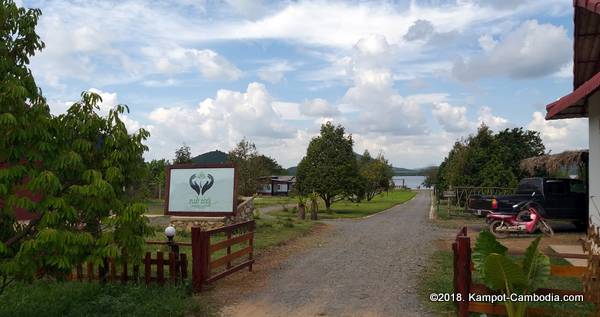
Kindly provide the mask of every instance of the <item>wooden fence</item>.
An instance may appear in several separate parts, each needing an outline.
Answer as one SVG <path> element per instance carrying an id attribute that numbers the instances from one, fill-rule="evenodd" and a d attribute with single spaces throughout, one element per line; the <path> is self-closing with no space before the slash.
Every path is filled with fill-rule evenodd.
<path id="1" fill-rule="evenodd" d="M 453 282 L 455 295 L 461 293 L 461 297 L 466 300 L 456 302 L 458 309 L 458 316 L 463 317 L 468 317 L 470 312 L 506 316 L 506 311 L 502 303 L 493 304 L 482 302 L 473 302 L 469 301 L 469 293 L 484 295 L 499 294 L 482 284 L 472 282 L 472 272 L 474 269 L 471 259 L 471 254 L 470 239 L 467 234 L 467 228 L 463 227 L 456 236 L 456 239 L 452 246 L 454 257 L 454 278 Z M 551 276 L 575 277 L 583 279 L 588 270 L 586 267 L 551 265 Z M 538 289 L 534 294 L 543 295 L 547 294 L 566 295 L 584 295 L 582 291 L 558 289 Z M 528 316 L 555 316 L 557 311 L 548 311 L 542 308 L 535 308 L 529 307 L 527 311 Z M 583 258 L 587 259 L 588 255 L 555 253 L 548 256 L 563 258 Z M 512 253 L 512 255 L 521 255 L 523 254 Z"/>
<path id="2" fill-rule="evenodd" d="M 77 265 L 74 272 L 70 273 L 69 280 L 87 281 L 91 282 L 97 280 L 103 282 L 115 282 L 119 281 L 123 283 L 130 282 L 136 283 L 142 281 L 149 286 L 153 281 L 163 286 L 165 281 L 178 282 L 187 279 L 188 273 L 188 264 L 186 254 L 179 254 L 175 252 L 167 252 L 165 258 L 165 253 L 158 251 L 153 259 L 151 251 L 146 253 L 140 264 L 135 263 L 133 264 L 124 262 L 119 264 L 112 258 L 107 259 L 103 265 L 95 266 L 90 262 L 85 265 L 85 271 L 83 264 Z M 165 265 L 168 269 L 168 275 L 165 275 Z M 140 273 L 140 265 L 144 271 Z"/>
<path id="3" fill-rule="evenodd" d="M 251 272 L 254 261 L 253 256 L 253 243 L 255 224 L 254 220 L 244 222 L 215 229 L 204 231 L 196 227 L 192 227 L 192 256 L 193 260 L 192 275 L 192 284 L 195 292 L 201 292 L 203 285 L 211 283 L 230 274 L 247 267 Z M 225 233 L 225 239 L 211 244 L 211 237 L 215 237 L 220 233 Z M 226 248 L 226 254 L 216 259 L 212 259 L 212 255 Z M 243 244 L 239 250 L 232 252 L 232 247 L 239 244 Z M 224 265 L 224 269 L 215 274 L 211 274 Z M 232 264 L 238 259 L 242 259 L 241 263 Z"/>

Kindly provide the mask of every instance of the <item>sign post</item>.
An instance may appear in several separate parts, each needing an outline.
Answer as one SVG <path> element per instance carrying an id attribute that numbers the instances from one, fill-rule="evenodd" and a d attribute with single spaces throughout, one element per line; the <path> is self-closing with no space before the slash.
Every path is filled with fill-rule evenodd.
<path id="1" fill-rule="evenodd" d="M 183 216 L 216 217 L 233 216 L 237 208 L 237 199 L 236 195 L 237 181 L 237 172 L 234 164 L 225 163 L 223 164 L 186 164 L 171 166 L 167 167 L 166 178 L 165 215 Z"/>

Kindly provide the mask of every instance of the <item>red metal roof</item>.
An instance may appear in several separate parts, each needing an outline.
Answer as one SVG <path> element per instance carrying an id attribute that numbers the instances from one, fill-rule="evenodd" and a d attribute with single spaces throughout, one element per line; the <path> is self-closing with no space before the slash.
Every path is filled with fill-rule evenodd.
<path id="1" fill-rule="evenodd" d="M 573 57 L 574 64 L 573 69 L 573 92 L 563 97 L 559 100 L 548 105 L 546 119 L 557 119 L 583 117 L 587 117 L 587 113 L 586 97 L 598 88 L 599 79 L 592 80 L 600 71 L 600 0 L 574 0 L 574 44 L 573 48 L 574 52 Z"/>
<path id="2" fill-rule="evenodd" d="M 571 93 L 546 106 L 547 113 L 546 118 L 547 120 L 556 119 L 573 118 L 578 117 L 587 116 L 588 111 L 586 103 L 587 97 L 597 90 L 600 86 L 600 72 L 594 76 L 576 89 Z"/>
<path id="3" fill-rule="evenodd" d="M 600 14 L 600 0 L 574 0 L 573 3 L 574 3 L 574 7 L 579 7 L 587 9 L 598 14 Z"/>

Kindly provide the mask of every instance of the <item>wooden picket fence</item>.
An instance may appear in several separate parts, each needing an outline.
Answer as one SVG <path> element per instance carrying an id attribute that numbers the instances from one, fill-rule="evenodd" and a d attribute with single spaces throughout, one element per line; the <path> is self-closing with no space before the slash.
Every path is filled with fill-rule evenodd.
<path id="1" fill-rule="evenodd" d="M 490 295 L 499 293 L 486 287 L 485 285 L 473 282 L 472 277 L 472 272 L 474 268 L 471 258 L 471 252 L 470 239 L 467 233 L 467 228 L 463 227 L 456 236 L 456 239 L 452 246 L 454 257 L 454 278 L 453 282 L 455 295 L 461 293 L 461 297 L 466 300 L 456 302 L 459 317 L 468 317 L 470 313 L 482 313 L 502 316 L 506 316 L 505 306 L 501 303 L 494 304 L 482 302 L 472 302 L 468 300 L 470 294 Z M 588 274 L 588 268 L 563 265 L 551 265 L 551 276 L 574 277 L 582 279 Z M 556 289 L 545 289 L 538 289 L 535 293 L 539 295 L 553 294 L 560 295 L 585 295 L 584 292 L 574 290 Z M 527 310 L 527 316 L 556 316 L 558 312 L 555 310 L 551 311 L 541 308 L 530 307 Z M 580 258 L 587 259 L 589 255 L 557 253 L 547 256 L 561 258 Z M 511 253 L 511 255 L 523 255 L 523 253 Z"/>
<path id="2" fill-rule="evenodd" d="M 162 286 L 167 281 L 176 283 L 188 278 L 188 262 L 186 254 L 180 254 L 173 252 L 164 253 L 158 250 L 153 258 L 151 252 L 147 252 L 139 264 L 133 264 L 124 262 L 119 264 L 113 258 L 109 258 L 104 265 L 94 266 L 91 262 L 84 265 L 80 264 L 76 266 L 75 271 L 70 274 L 69 279 L 72 280 L 82 281 L 120 282 L 124 283 L 131 282 L 135 283 L 144 281 L 147 286 L 154 282 Z M 165 265 L 168 269 L 168 275 L 165 274 Z M 141 266 L 143 271 L 139 272 Z M 162 244 L 154 242 L 153 244 Z"/>
<path id="3" fill-rule="evenodd" d="M 250 272 L 252 271 L 252 266 L 254 262 L 253 255 L 253 241 L 254 237 L 255 221 L 252 220 L 215 229 L 204 231 L 197 227 L 192 227 L 192 255 L 193 259 L 192 278 L 192 284 L 195 292 L 200 292 L 203 286 L 233 273 L 247 267 Z M 211 244 L 211 237 L 225 233 L 225 239 Z M 226 248 L 226 254 L 216 259 L 212 259 L 212 255 Z M 239 250 L 232 252 L 232 247 L 239 244 L 242 244 Z M 224 269 L 214 274 L 216 270 L 225 265 Z M 239 259 L 241 259 L 241 263 L 233 264 Z"/>

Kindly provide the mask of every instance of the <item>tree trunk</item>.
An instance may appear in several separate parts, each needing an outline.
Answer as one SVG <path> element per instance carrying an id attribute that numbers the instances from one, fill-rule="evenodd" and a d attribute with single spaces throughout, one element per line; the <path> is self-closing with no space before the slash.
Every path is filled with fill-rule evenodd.
<path id="1" fill-rule="evenodd" d="M 331 198 L 326 198 L 328 199 L 324 199 L 326 209 L 329 213 L 330 210 L 331 204 Z"/>
<path id="2" fill-rule="evenodd" d="M 305 205 L 301 204 L 298 204 L 298 215 L 299 219 L 304 220 L 306 219 L 305 209 Z"/>

